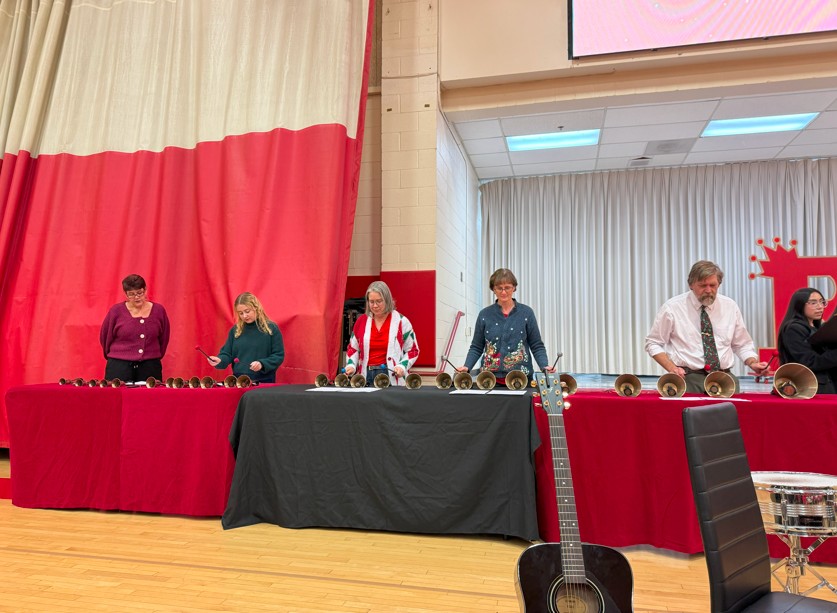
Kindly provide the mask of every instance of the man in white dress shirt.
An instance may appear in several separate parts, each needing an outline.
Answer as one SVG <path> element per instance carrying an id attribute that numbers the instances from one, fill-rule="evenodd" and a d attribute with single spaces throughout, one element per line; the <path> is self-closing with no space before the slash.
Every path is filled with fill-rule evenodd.
<path id="1" fill-rule="evenodd" d="M 768 363 L 760 362 L 753 342 L 745 327 L 740 310 L 731 298 L 717 294 L 724 275 L 720 268 L 712 262 L 703 260 L 693 264 L 688 277 L 689 291 L 670 299 L 660 308 L 645 341 L 645 348 L 649 355 L 668 372 L 677 374 L 686 379 L 686 392 L 704 393 L 704 380 L 708 373 L 717 370 L 729 371 L 733 365 L 735 354 L 757 375 L 766 374 Z M 740 382 L 732 375 L 735 380 L 737 393 Z"/>

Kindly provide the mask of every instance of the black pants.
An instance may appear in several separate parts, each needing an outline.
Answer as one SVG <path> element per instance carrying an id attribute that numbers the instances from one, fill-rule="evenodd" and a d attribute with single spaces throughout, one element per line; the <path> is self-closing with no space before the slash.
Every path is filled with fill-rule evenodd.
<path id="1" fill-rule="evenodd" d="M 110 380 L 117 378 L 124 382 L 139 381 L 146 381 L 150 376 L 162 381 L 162 365 L 160 359 L 154 359 L 134 362 L 112 358 L 108 358 L 105 373 L 105 379 Z"/>

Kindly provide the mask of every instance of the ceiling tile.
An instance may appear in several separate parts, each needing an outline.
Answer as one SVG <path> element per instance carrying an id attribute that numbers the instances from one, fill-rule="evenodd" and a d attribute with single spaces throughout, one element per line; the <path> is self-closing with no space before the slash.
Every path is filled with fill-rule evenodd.
<path id="1" fill-rule="evenodd" d="M 837 92 L 829 90 L 823 91 L 753 97 L 733 98 L 722 100 L 712 119 L 730 119 L 743 117 L 780 115 L 822 111 L 828 108 L 837 99 Z"/>
<path id="2" fill-rule="evenodd" d="M 535 115 L 519 117 L 505 118 L 500 120 L 503 133 L 507 136 L 560 132 L 595 129 L 602 128 L 604 116 L 604 109 L 596 109 L 587 111 Z"/>
<path id="3" fill-rule="evenodd" d="M 605 158 L 630 157 L 642 156 L 646 147 L 646 142 L 630 142 L 628 143 L 605 144 L 599 145 L 599 158 Z"/>
<path id="4" fill-rule="evenodd" d="M 469 156 L 475 168 L 493 166 L 508 165 L 510 162 L 508 153 L 503 152 L 501 153 L 479 154 Z"/>
<path id="5" fill-rule="evenodd" d="M 780 132 L 757 134 L 722 136 L 700 138 L 693 148 L 691 152 L 724 151 L 739 149 L 754 149 L 789 145 L 800 133 L 797 131 L 791 132 Z"/>
<path id="6" fill-rule="evenodd" d="M 514 176 L 513 169 L 509 164 L 504 166 L 483 167 L 475 169 L 479 180 L 509 177 Z"/>
<path id="7" fill-rule="evenodd" d="M 821 114 L 808 125 L 807 130 L 815 130 L 829 128 L 837 128 L 837 111 L 828 111 Z"/>
<path id="8" fill-rule="evenodd" d="M 570 147 L 550 149 L 527 151 L 510 152 L 509 154 L 512 164 L 517 165 L 522 164 L 591 159 L 596 158 L 598 146 L 585 146 L 583 147 Z"/>
<path id="9" fill-rule="evenodd" d="M 514 165 L 514 172 L 515 176 L 529 176 L 551 174 L 591 171 L 595 169 L 595 159 L 589 159 L 587 160 L 576 160 L 572 161 Z"/>
<path id="10" fill-rule="evenodd" d="M 640 142 L 647 143 L 648 141 L 698 137 L 706 125 L 705 121 L 672 124 L 665 124 L 650 126 L 645 126 L 610 128 L 603 130 L 600 140 L 600 144 L 607 144 L 633 142 Z"/>
<path id="11" fill-rule="evenodd" d="M 462 122 L 455 124 L 456 129 L 462 139 L 465 140 L 478 139 L 503 136 L 498 120 L 482 120 L 484 121 Z"/>
<path id="12" fill-rule="evenodd" d="M 813 145 L 837 143 L 837 128 L 832 129 L 806 130 L 800 133 L 790 144 L 791 146 L 806 145 Z"/>
<path id="13" fill-rule="evenodd" d="M 698 152 L 687 155 L 684 163 L 689 164 L 709 164 L 725 162 L 733 162 L 767 160 L 772 159 L 783 149 L 777 147 L 772 148 L 722 151 L 716 151 Z"/>
<path id="14" fill-rule="evenodd" d="M 617 107 L 607 109 L 604 125 L 608 127 L 626 127 L 640 125 L 654 125 L 662 123 L 681 123 L 693 121 L 706 121 L 711 117 L 718 104 L 718 100 L 702 101 L 630 107 Z"/>
<path id="15" fill-rule="evenodd" d="M 472 155 L 477 154 L 507 152 L 506 142 L 504 138 L 487 138 L 485 139 L 476 139 L 462 141 L 467 152 Z"/>
<path id="16" fill-rule="evenodd" d="M 786 158 L 816 158 L 837 156 L 837 143 L 829 143 L 825 144 L 817 144 L 796 146 L 796 145 L 785 147 L 777 157 Z"/>

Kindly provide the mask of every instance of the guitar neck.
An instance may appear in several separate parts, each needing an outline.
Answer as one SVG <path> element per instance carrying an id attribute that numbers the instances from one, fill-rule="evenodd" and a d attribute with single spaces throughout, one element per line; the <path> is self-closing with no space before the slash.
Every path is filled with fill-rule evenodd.
<path id="1" fill-rule="evenodd" d="M 562 547 L 561 552 L 563 570 L 567 581 L 575 583 L 583 583 L 586 579 L 586 575 L 579 531 L 573 484 L 563 418 L 563 413 L 550 413 L 548 417 L 552 447 L 553 465 L 558 513 Z"/>

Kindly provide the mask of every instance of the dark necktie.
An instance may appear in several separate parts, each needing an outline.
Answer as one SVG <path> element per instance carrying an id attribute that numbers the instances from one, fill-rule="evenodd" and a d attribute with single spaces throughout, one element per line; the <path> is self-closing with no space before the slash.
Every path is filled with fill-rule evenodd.
<path id="1" fill-rule="evenodd" d="M 702 306 L 700 316 L 702 341 L 704 354 L 705 368 L 707 371 L 712 372 L 720 370 L 720 363 L 714 335 L 710 319 L 705 306 Z"/>

